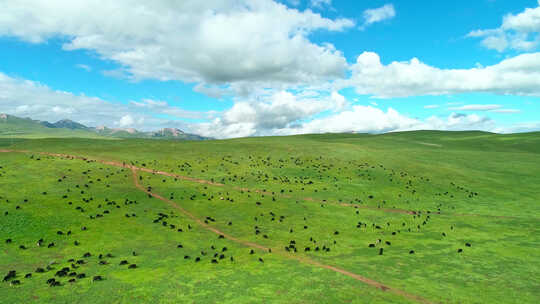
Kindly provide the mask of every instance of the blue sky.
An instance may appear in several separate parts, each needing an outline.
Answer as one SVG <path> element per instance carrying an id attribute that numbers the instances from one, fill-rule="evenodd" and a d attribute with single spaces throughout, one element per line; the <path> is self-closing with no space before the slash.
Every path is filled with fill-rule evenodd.
<path id="1" fill-rule="evenodd" d="M 418 1 L 263 0 L 249 1 L 184 1 L 178 4 L 167 1 L 117 1 L 113 2 L 44 0 L 30 1 L 14 0 L 2 5 L 6 14 L 0 15 L 0 112 L 50 121 L 68 118 L 93 126 L 104 125 L 114 128 L 156 129 L 163 127 L 178 127 L 188 131 L 218 138 L 327 132 L 381 132 L 420 129 L 464 130 L 475 129 L 496 132 L 516 132 L 540 130 L 540 9 L 538 0 Z"/>

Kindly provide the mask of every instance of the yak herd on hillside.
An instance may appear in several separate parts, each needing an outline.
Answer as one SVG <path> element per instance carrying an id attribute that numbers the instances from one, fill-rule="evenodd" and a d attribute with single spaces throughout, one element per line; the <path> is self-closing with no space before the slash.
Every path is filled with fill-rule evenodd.
<path id="1" fill-rule="evenodd" d="M 322 157 L 310 161 L 292 157 L 288 160 L 280 159 L 273 164 L 270 158 L 257 158 L 249 156 L 248 170 L 253 170 L 243 175 L 235 174 L 225 167 L 225 163 L 235 166 L 240 166 L 239 162 L 224 156 L 218 168 L 226 173 L 228 177 L 222 177 L 219 182 L 245 183 L 250 175 L 258 183 L 268 183 L 273 186 L 301 185 L 295 188 L 304 191 L 306 187 L 315 185 L 317 179 L 321 182 L 336 183 L 335 189 L 339 190 L 337 183 L 340 177 L 330 175 L 330 170 L 336 170 L 340 174 L 348 170 L 346 166 L 336 168 L 332 163 L 322 163 Z M 82 270 L 89 263 L 96 263 L 102 267 L 114 263 L 132 270 L 138 268 L 137 264 L 130 263 L 125 259 L 114 261 L 116 257 L 111 254 L 94 254 L 87 252 L 80 256 L 65 260 L 69 265 L 58 270 L 54 267 L 59 263 L 52 262 L 43 267 L 38 267 L 32 272 L 21 274 L 16 270 L 10 270 L 2 280 L 12 285 L 21 285 L 21 277 L 32 279 L 38 274 L 51 273 L 51 277 L 43 281 L 51 287 L 61 286 L 63 281 L 71 284 L 88 277 Z M 93 203 L 95 198 L 88 196 L 94 182 L 104 182 L 116 174 L 121 174 L 128 177 L 123 168 L 109 173 L 100 178 L 92 179 L 93 171 L 89 169 L 80 172 L 88 181 L 81 185 L 75 185 L 76 190 L 68 188 L 62 197 L 70 207 L 74 201 L 68 201 L 71 193 L 80 192 L 82 203 L 74 208 L 75 211 L 85 214 L 89 213 L 85 205 L 97 207 L 98 212 L 87 215 L 88 220 L 94 221 L 105 218 L 116 209 L 121 209 L 122 205 L 113 200 L 105 199 L 102 204 Z M 437 211 L 409 211 L 416 225 L 412 227 L 411 222 L 401 222 L 401 229 L 390 229 L 391 223 L 370 223 L 362 221 L 357 222 L 356 228 L 362 230 L 382 231 L 387 230 L 393 236 L 402 233 L 418 231 L 430 222 L 432 214 L 440 213 L 442 205 L 438 204 Z M 347 165 L 357 169 L 356 177 L 371 181 L 377 178 L 368 171 L 377 167 L 387 172 L 388 181 L 392 182 L 399 177 L 404 180 L 404 187 L 412 196 L 418 191 L 413 187 L 412 178 L 427 182 L 430 178 L 418 177 L 409 177 L 407 173 L 390 170 L 381 165 L 375 166 L 365 163 L 357 164 L 350 161 Z M 315 236 L 309 237 L 309 241 L 302 242 L 293 238 L 285 243 L 282 248 L 286 253 L 294 254 L 300 251 L 312 253 L 317 252 L 326 253 L 331 252 L 337 243 L 340 232 L 335 229 L 332 233 L 334 239 L 328 243 L 318 242 Z M 227 255 L 228 247 L 211 245 L 208 250 L 202 249 L 197 256 L 183 255 L 184 259 L 199 263 L 207 258 L 210 263 L 217 264 L 226 260 L 235 262 L 234 255 Z M 292 176 L 283 175 L 270 177 L 268 173 L 260 170 L 261 166 L 276 169 L 283 169 L 289 161 L 297 167 L 314 169 L 318 175 Z M 160 212 L 151 221 L 171 231 L 182 232 L 191 230 L 192 226 L 188 223 L 184 228 L 170 220 L 176 215 Z M 278 215 L 271 211 L 254 218 L 256 223 L 253 227 L 254 237 L 270 238 L 268 234 L 263 232 L 258 224 L 266 215 L 271 222 L 282 223 L 288 218 L 284 215 Z M 391 240 L 377 239 L 366 246 L 370 248 L 378 249 L 376 254 L 383 255 L 385 248 L 389 248 L 392 244 Z M 291 189 L 280 189 L 274 192 L 263 189 L 254 192 L 260 194 L 270 194 L 274 202 L 279 195 L 285 196 L 293 192 L 292 186 Z M 75 234 L 71 230 L 65 231 L 57 230 L 57 237 L 71 237 L 79 233 L 88 232 L 87 226 L 81 226 Z M 37 247 L 55 248 L 57 244 L 53 241 L 46 242 L 42 237 L 33 243 Z M 451 185 L 455 190 L 464 192 L 471 199 L 479 194 L 471 191 L 452 182 Z M 190 163 L 185 162 L 177 166 L 180 171 L 193 173 L 193 167 Z M 209 200 L 214 199 L 225 200 L 226 193 L 219 192 L 219 198 L 203 193 Z M 123 203 L 125 207 L 139 203 L 126 197 Z M 202 220 L 207 224 L 216 223 L 216 218 L 207 216 Z M 30 201 L 26 197 L 21 204 L 15 206 L 15 213 Z M 95 282 L 105 280 L 103 275 L 88 276 Z M 123 216 L 127 219 L 139 217 L 133 212 L 126 212 Z M 309 227 L 305 216 L 304 223 L 299 224 L 300 229 L 308 231 Z M 243 188 L 239 192 L 251 199 L 251 191 Z M 361 198 L 351 199 L 351 206 L 358 208 L 355 204 L 363 202 Z M 438 196 L 447 196 L 453 198 L 453 194 L 448 191 L 434 194 Z M 15 246 L 13 238 L 6 238 L 5 246 Z M 32 245 L 18 244 L 19 250 L 28 250 Z M 58 184 L 64 183 L 68 176 L 64 175 L 57 179 Z M 364 200 L 370 201 L 374 199 L 374 195 L 369 193 Z M 449 231 L 440 233 L 443 238 L 455 228 L 451 226 Z M 81 246 L 80 240 L 72 240 L 73 246 Z M 292 237 L 296 233 L 292 226 L 288 231 Z M 184 244 L 177 244 L 176 248 L 180 250 L 184 248 Z M 209 167 L 201 167 L 201 172 L 208 172 Z M 260 263 L 264 263 L 263 257 L 256 257 Z M 48 196 L 47 191 L 40 191 L 41 195 Z M 33 156 L 30 158 L 38 161 L 42 158 Z M 255 250 L 249 249 L 249 255 L 255 254 Z M 227 201 L 234 202 L 234 198 L 226 197 Z M 409 249 L 408 254 L 415 254 L 415 250 Z M 149 186 L 145 189 L 150 193 L 153 187 Z M 189 199 L 194 200 L 197 195 L 191 195 Z M 10 216 L 9 212 L 5 211 L 3 216 Z M 457 248 L 458 253 L 463 252 L 463 248 Z M 8 204 L 9 199 L 0 196 Z M 321 200 L 323 208 L 327 200 Z M 465 247 L 471 247 L 471 243 L 465 243 Z M 232 225 L 232 221 L 226 221 L 228 226 Z M 255 206 L 260 206 L 261 202 L 257 201 Z M 330 191 L 324 186 L 323 192 Z M 134 250 L 130 255 L 137 256 Z M 169 199 L 174 200 L 172 192 Z M 218 235 L 219 240 L 226 237 Z M 6 176 L 4 171 L 0 177 Z M 352 180 L 352 176 L 344 179 Z M 312 191 L 318 193 L 318 188 Z M 382 200 L 383 206 L 387 202 Z M 137 165 L 136 161 L 131 165 Z M 111 186 L 106 184 L 107 189 Z M 357 215 L 359 210 L 355 209 Z M 142 176 L 138 177 L 142 181 Z"/>

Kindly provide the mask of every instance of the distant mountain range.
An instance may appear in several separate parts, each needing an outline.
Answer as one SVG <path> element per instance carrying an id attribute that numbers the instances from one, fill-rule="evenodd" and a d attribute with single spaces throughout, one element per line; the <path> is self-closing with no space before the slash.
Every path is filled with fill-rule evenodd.
<path id="1" fill-rule="evenodd" d="M 181 130 L 174 128 L 164 128 L 157 131 L 141 131 L 131 128 L 110 128 L 103 126 L 95 127 L 89 127 L 77 122 L 67 119 L 60 120 L 54 123 L 44 121 L 34 120 L 30 118 L 22 118 L 5 114 L 0 114 L 0 136 L 39 137 L 85 137 L 132 138 L 158 139 L 181 140 L 206 140 L 211 138 L 202 137 L 198 135 L 186 133 Z"/>

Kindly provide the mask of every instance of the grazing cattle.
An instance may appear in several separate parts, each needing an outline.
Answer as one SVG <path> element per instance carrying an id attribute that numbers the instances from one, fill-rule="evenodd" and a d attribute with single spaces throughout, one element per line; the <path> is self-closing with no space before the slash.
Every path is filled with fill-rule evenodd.
<path id="1" fill-rule="evenodd" d="M 261 258 L 257 259 L 260 261 L 258 262 L 264 263 L 264 260 Z"/>
<path id="2" fill-rule="evenodd" d="M 379 255 L 383 255 L 383 250 L 385 249 L 381 248 L 379 250 Z"/>
<path id="3" fill-rule="evenodd" d="M 103 280 L 102 276 L 97 275 L 99 276 L 94 276 L 93 279 L 94 283 L 96 281 L 102 281 Z"/>
<path id="4" fill-rule="evenodd" d="M 37 268 L 36 268 L 35 272 L 38 273 L 44 273 L 45 271 L 43 268 L 39 267 Z"/>
<path id="5" fill-rule="evenodd" d="M 211 263 L 216 264 L 219 262 L 215 259 L 213 259 L 212 258 Z"/>
<path id="6" fill-rule="evenodd" d="M 250 251 L 250 254 L 254 254 L 254 250 L 252 248 Z"/>
<path id="7" fill-rule="evenodd" d="M 464 244 L 468 247 L 471 247 L 471 244 L 469 243 Z"/>
<path id="8" fill-rule="evenodd" d="M 6 239 L 5 243 L 8 244 L 12 243 L 12 239 Z"/>
<path id="9" fill-rule="evenodd" d="M 69 277 L 73 277 L 77 276 L 77 273 L 76 272 L 72 272 L 68 274 Z"/>
<path id="10" fill-rule="evenodd" d="M 196 257 L 195 260 L 195 262 L 199 262 L 201 260 L 200 257 Z"/>
<path id="11" fill-rule="evenodd" d="M 20 285 L 20 281 L 18 280 L 14 280 L 10 282 L 10 286 Z"/>
<path id="12" fill-rule="evenodd" d="M 54 278 L 51 278 L 46 281 L 47 284 L 51 284 L 56 281 Z"/>
<path id="13" fill-rule="evenodd" d="M 82 279 L 86 277 L 87 276 L 83 273 L 81 273 L 77 275 L 77 279 Z"/>
<path id="14" fill-rule="evenodd" d="M 218 239 L 224 239 L 225 238 L 224 235 L 219 235 Z"/>
<path id="15" fill-rule="evenodd" d="M 409 254 L 413 254 L 416 252 L 414 250 L 410 250 L 409 253 Z"/>
<path id="16" fill-rule="evenodd" d="M 106 265 L 109 263 L 107 261 L 103 260 L 99 262 L 99 265 Z"/>
<path id="17" fill-rule="evenodd" d="M 66 276 L 67 274 L 68 273 L 62 270 L 58 271 L 55 273 L 55 276 L 62 277 Z"/>
<path id="18" fill-rule="evenodd" d="M 14 270 L 10 270 L 12 271 L 9 271 L 7 275 L 3 278 L 3 281 L 6 282 L 16 277 L 16 271 Z"/>
<path id="19" fill-rule="evenodd" d="M 375 246 L 376 245 L 372 243 L 367 246 L 370 248 L 374 248 Z"/>
<path id="20" fill-rule="evenodd" d="M 80 244 L 78 241 L 74 241 L 74 245 L 77 246 L 81 245 Z"/>
<path id="21" fill-rule="evenodd" d="M 50 248 L 54 247 L 55 245 L 55 243 L 53 242 L 51 243 L 49 243 L 47 247 Z"/>
<path id="22" fill-rule="evenodd" d="M 77 280 L 73 278 L 68 281 L 70 283 L 75 283 L 76 281 Z"/>
<path id="23" fill-rule="evenodd" d="M 137 268 L 137 265 L 136 264 L 132 264 L 128 266 L 128 269 L 133 269 Z"/>
<path id="24" fill-rule="evenodd" d="M 25 275 L 25 279 L 26 277 L 27 279 L 32 277 L 32 273 L 28 273 Z"/>
<path id="25" fill-rule="evenodd" d="M 56 287 L 61 286 L 61 282 L 57 281 L 55 281 L 51 283 L 50 286 L 51 287 Z"/>
<path id="26" fill-rule="evenodd" d="M 188 259 L 191 257 L 189 255 L 185 255 L 184 258 L 184 259 Z"/>
<path id="27" fill-rule="evenodd" d="M 179 244 L 178 243 L 177 248 L 183 248 L 183 245 L 181 244 Z"/>
<path id="28" fill-rule="evenodd" d="M 463 249 L 460 248 L 456 251 L 459 253 L 463 252 Z"/>
<path id="29" fill-rule="evenodd" d="M 126 260 L 122 260 L 119 265 L 127 265 L 128 263 L 128 261 Z"/>
<path id="30" fill-rule="evenodd" d="M 83 257 L 86 258 L 91 257 L 91 253 L 88 252 L 84 254 Z"/>
<path id="31" fill-rule="evenodd" d="M 234 262 L 234 259 L 232 255 L 230 258 L 231 263 L 232 262 Z"/>
<path id="32" fill-rule="evenodd" d="M 20 245 L 19 248 L 23 250 L 27 249 L 24 245 Z"/>
<path id="33" fill-rule="evenodd" d="M 137 254 L 134 250 L 132 253 L 133 256 L 137 256 Z"/>
<path id="34" fill-rule="evenodd" d="M 390 247 L 391 243 L 392 242 L 387 241 L 385 242 L 387 246 L 388 244 Z"/>

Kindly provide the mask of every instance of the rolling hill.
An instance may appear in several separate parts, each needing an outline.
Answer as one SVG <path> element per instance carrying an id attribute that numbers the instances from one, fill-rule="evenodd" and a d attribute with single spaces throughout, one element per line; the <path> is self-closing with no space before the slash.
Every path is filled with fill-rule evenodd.
<path id="1" fill-rule="evenodd" d="M 105 127 L 88 127 L 82 124 L 66 119 L 53 123 L 25 118 L 20 118 L 15 116 L 4 114 L 0 114 L 0 137 L 31 138 L 77 137 L 80 138 L 134 138 L 157 139 L 182 140 L 206 140 L 207 138 L 193 134 L 189 134 L 174 128 L 166 128 L 156 131 L 145 132 L 130 128 L 118 128 L 114 129 Z"/>
<path id="2" fill-rule="evenodd" d="M 540 298 L 538 287 L 540 283 L 540 202 L 540 133 L 498 135 L 481 132 L 420 131 L 376 135 L 356 134 L 329 134 L 199 141 L 180 141 L 137 139 L 113 140 L 78 138 L 23 139 L 13 142 L 0 138 L 0 273 L 7 278 L 0 285 L 0 298 L 7 303 L 133 303 L 255 303 L 537 303 Z"/>

